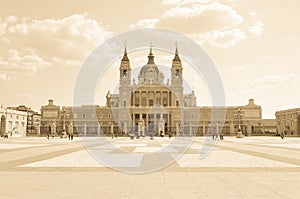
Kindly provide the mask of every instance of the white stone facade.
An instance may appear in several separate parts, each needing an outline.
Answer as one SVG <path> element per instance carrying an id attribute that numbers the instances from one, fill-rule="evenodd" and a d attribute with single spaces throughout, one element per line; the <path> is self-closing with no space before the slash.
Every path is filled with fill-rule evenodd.
<path id="1" fill-rule="evenodd" d="M 6 135 L 14 137 L 19 137 L 26 136 L 27 117 L 27 113 L 22 111 L 12 110 L 14 109 L 5 108 L 1 107 L 0 110 L 1 121 L 0 122 L 0 132 L 1 136 Z"/>

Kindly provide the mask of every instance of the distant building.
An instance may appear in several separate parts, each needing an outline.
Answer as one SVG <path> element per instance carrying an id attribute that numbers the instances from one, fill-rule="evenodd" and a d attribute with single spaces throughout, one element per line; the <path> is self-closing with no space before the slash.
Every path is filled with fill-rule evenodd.
<path id="1" fill-rule="evenodd" d="M 25 106 L 26 105 L 21 105 L 17 107 L 9 107 L 7 108 L 19 111 L 22 111 L 26 113 L 27 113 L 27 119 L 26 134 L 27 136 L 36 135 L 40 135 L 40 130 L 41 116 L 38 112 L 34 111 L 30 108 Z"/>
<path id="2" fill-rule="evenodd" d="M 49 134 L 56 135 L 57 129 L 57 125 L 58 127 L 61 123 L 62 122 L 61 117 L 61 113 L 60 106 L 54 105 L 53 100 L 51 99 L 49 100 L 48 101 L 48 105 L 42 106 L 41 109 L 41 126 L 40 128 L 41 134 Z M 62 130 L 60 129 L 58 129 L 61 134 Z"/>
<path id="3" fill-rule="evenodd" d="M 295 109 L 290 109 L 278 111 L 274 114 L 276 115 L 277 129 L 278 134 L 283 133 L 284 133 L 288 136 L 300 136 L 300 108 L 293 108 Z"/>
<path id="4" fill-rule="evenodd" d="M 279 134 L 277 132 L 276 119 L 263 119 L 261 124 L 259 128 L 261 133 L 259 133 L 260 136 L 262 132 L 262 135 L 275 135 Z"/>
<path id="5" fill-rule="evenodd" d="M 261 107 L 255 104 L 253 99 L 250 99 L 248 104 L 244 106 L 212 107 L 205 107 L 197 106 L 194 91 L 190 93 L 184 93 L 183 84 L 183 69 L 177 48 L 170 68 L 171 74 L 170 81 L 164 81 L 164 75 L 155 63 L 154 56 L 151 46 L 147 64 L 142 67 L 139 74 L 137 83 L 131 76 L 131 70 L 130 61 L 127 55 L 126 46 L 123 57 L 121 60 L 119 71 L 119 94 L 113 94 L 108 91 L 106 97 L 106 102 L 105 106 L 89 105 L 77 107 L 62 107 L 53 104 L 53 100 L 49 100 L 49 104 L 41 107 L 41 133 L 58 135 L 65 131 L 71 130 L 82 135 L 96 136 L 102 134 L 122 134 L 135 133 L 149 135 L 180 134 L 202 136 L 207 134 L 209 129 L 221 132 L 225 135 L 236 135 L 239 127 L 247 136 L 264 134 L 266 132 Z M 223 129 L 222 126 L 222 112 L 225 119 Z M 237 118 L 237 111 L 240 111 L 241 115 Z"/>
<path id="6" fill-rule="evenodd" d="M 22 111 L 15 110 L 13 109 L 0 107 L 0 115 L 1 119 L 0 124 L 0 131 L 1 137 L 5 135 L 16 137 L 21 137 L 26 136 L 27 117 L 27 113 Z"/>

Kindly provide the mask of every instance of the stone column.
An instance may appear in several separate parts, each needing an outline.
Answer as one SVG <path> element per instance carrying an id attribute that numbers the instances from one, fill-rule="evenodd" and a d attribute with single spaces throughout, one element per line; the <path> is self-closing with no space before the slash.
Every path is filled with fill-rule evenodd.
<path id="1" fill-rule="evenodd" d="M 101 132 L 100 129 L 101 127 L 99 123 L 97 125 L 97 134 L 99 137 Z"/>
<path id="2" fill-rule="evenodd" d="M 146 119 L 144 127 L 145 126 L 147 125 L 148 127 L 149 121 L 149 115 L 150 114 L 146 113 Z"/>
<path id="3" fill-rule="evenodd" d="M 150 92 L 146 91 L 146 107 L 149 107 L 149 93 Z"/>
<path id="4" fill-rule="evenodd" d="M 167 106 L 171 106 L 169 104 L 169 94 L 170 92 L 168 90 L 167 95 Z"/>
<path id="5" fill-rule="evenodd" d="M 87 134 L 87 126 L 85 122 L 84 124 L 84 136 L 88 135 Z"/>
<path id="6" fill-rule="evenodd" d="M 114 131 L 113 127 L 113 123 L 111 123 L 111 135 L 115 134 L 114 133 L 114 132 L 113 129 Z"/>
<path id="7" fill-rule="evenodd" d="M 37 135 L 40 136 L 40 125 L 38 123 L 37 130 Z"/>
<path id="8" fill-rule="evenodd" d="M 180 123 L 176 122 L 176 135 L 180 135 L 179 132 L 179 124 Z"/>
<path id="9" fill-rule="evenodd" d="M 130 133 L 135 133 L 135 113 L 133 113 L 132 119 L 133 117 L 132 122 L 132 130 L 131 128 L 132 132 Z"/>
<path id="10" fill-rule="evenodd" d="M 170 107 L 171 105 L 172 107 L 172 92 L 168 92 L 170 93 L 169 98 L 169 102 L 168 102 Z"/>
<path id="11" fill-rule="evenodd" d="M 53 129 L 52 134 L 53 132 L 52 137 L 54 137 L 56 133 L 56 123 L 54 121 L 53 123 L 52 127 L 53 125 Z"/>
<path id="12" fill-rule="evenodd" d="M 133 92 L 133 93 L 132 97 L 133 95 L 132 99 L 133 105 L 131 106 L 135 107 L 135 92 Z"/>
<path id="13" fill-rule="evenodd" d="M 206 134 L 206 129 L 205 122 L 203 122 L 203 136 L 207 135 Z"/>
<path id="14" fill-rule="evenodd" d="M 248 122 L 247 125 L 247 135 L 250 136 L 252 135 L 252 124 L 251 126 Z"/>
<path id="15" fill-rule="evenodd" d="M 140 92 L 140 100 L 139 107 L 142 107 L 142 92 L 140 90 L 139 94 Z"/>
<path id="16" fill-rule="evenodd" d="M 123 130 L 125 134 L 126 136 L 127 134 L 127 123 L 125 122 L 123 126 Z"/>
<path id="17" fill-rule="evenodd" d="M 235 135 L 234 128 L 234 123 L 231 119 L 230 124 L 230 135 Z"/>
<path id="18" fill-rule="evenodd" d="M 157 133 L 157 129 L 156 128 L 157 124 L 156 119 L 156 113 L 154 112 L 153 116 L 154 114 L 154 122 L 153 120 L 154 124 L 153 129 L 155 135 Z"/>

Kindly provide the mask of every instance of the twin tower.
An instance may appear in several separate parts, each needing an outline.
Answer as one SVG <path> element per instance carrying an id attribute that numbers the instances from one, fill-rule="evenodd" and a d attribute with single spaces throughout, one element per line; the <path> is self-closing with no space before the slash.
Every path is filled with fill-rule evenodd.
<path id="1" fill-rule="evenodd" d="M 120 74 L 120 88 L 119 86 L 120 99 L 118 100 L 122 101 L 127 100 L 122 97 L 122 95 L 127 98 L 126 94 L 132 91 L 137 89 L 137 87 L 142 87 L 150 89 L 146 91 L 149 93 L 151 89 L 151 87 L 157 89 L 158 86 L 161 86 L 161 90 L 162 88 L 167 87 L 177 96 L 179 105 L 184 105 L 183 90 L 183 75 L 182 77 L 183 70 L 181 60 L 179 56 L 177 47 L 176 45 L 175 55 L 172 62 L 172 67 L 170 68 L 171 72 L 171 82 L 169 85 L 169 80 L 165 85 L 164 80 L 164 75 L 159 69 L 155 63 L 153 51 L 152 46 L 150 46 L 150 51 L 148 56 L 148 60 L 147 64 L 142 67 L 139 73 L 138 78 L 138 84 L 135 84 L 135 81 L 132 81 L 132 76 L 131 72 L 130 61 L 127 54 L 127 50 L 125 45 L 124 54 L 120 64 L 119 72 Z"/>

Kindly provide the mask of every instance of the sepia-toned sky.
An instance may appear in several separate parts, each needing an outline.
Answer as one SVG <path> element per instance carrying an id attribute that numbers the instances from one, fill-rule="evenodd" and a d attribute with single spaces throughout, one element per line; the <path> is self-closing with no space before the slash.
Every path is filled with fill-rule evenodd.
<path id="1" fill-rule="evenodd" d="M 300 21 L 299 2 L 294 0 L 218 0 L 153 0 L 149 1 L 135 0 L 119 1 L 115 0 L 105 1 L 59 0 L 46 1 L 30 0 L 25 1 L 15 0 L 1 0 L 0 15 L 0 103 L 4 106 L 11 106 L 23 104 L 29 106 L 38 111 L 41 105 L 47 104 L 47 100 L 52 98 L 57 105 L 72 105 L 73 90 L 77 75 L 83 62 L 96 47 L 106 40 L 119 33 L 138 28 L 149 27 L 158 27 L 173 30 L 186 35 L 194 40 L 205 50 L 216 66 L 223 81 L 227 105 L 246 105 L 249 98 L 254 98 L 257 105 L 262 105 L 264 118 L 273 118 L 276 110 L 296 107 L 300 107 L 300 46 Z M 103 106 L 107 89 L 97 90 L 98 104 Z M 201 89 L 197 93 L 199 106 L 209 105 L 208 100 L 201 98 Z M 111 75 L 118 76 L 115 70 L 110 70 Z M 132 64 L 141 64 L 137 58 L 135 63 L 133 59 Z M 200 81 L 198 87 L 204 87 Z"/>

